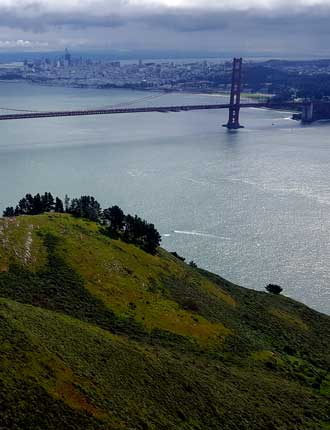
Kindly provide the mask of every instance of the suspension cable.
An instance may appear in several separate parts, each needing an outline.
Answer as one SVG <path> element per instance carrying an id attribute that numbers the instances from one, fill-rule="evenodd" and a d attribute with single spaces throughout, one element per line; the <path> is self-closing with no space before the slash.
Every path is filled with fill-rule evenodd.
<path id="1" fill-rule="evenodd" d="M 128 106 L 144 101 L 148 101 L 157 98 L 159 98 L 165 95 L 165 93 L 157 93 L 159 94 L 155 94 L 143 97 L 125 102 L 120 103 L 101 107 L 94 107 L 91 109 L 96 110 L 101 110 L 105 109 L 118 108 Z M 16 108 L 0 107 L 0 110 L 5 110 L 15 112 L 37 113 L 42 113 L 48 111 L 43 110 L 19 109 Z M 88 110 L 90 109 L 89 107 Z"/>

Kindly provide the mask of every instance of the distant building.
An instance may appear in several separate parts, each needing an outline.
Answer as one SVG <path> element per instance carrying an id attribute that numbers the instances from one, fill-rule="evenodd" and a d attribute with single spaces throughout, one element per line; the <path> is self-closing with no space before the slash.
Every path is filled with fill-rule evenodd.
<path id="1" fill-rule="evenodd" d="M 25 66 L 24 62 L 14 62 L 12 63 L 1 63 L 0 66 L 0 70 L 1 74 L 3 72 L 11 73 L 9 72 L 16 73 L 24 71 Z"/>
<path id="2" fill-rule="evenodd" d="M 70 55 L 69 51 L 67 47 L 65 50 L 64 60 L 64 64 L 67 66 L 70 66 L 71 64 L 71 53 Z"/>

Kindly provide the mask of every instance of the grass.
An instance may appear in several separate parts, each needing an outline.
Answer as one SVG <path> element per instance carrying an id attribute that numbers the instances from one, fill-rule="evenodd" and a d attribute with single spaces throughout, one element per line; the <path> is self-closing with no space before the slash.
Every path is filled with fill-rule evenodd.
<path id="1" fill-rule="evenodd" d="M 104 237 L 96 224 L 64 215 L 49 214 L 0 221 L 0 344 L 0 380 L 1 428 L 8 429 L 180 429 L 184 430 L 219 429 L 326 429 L 330 423 L 330 359 L 329 354 L 330 318 L 288 298 L 244 289 L 208 272 L 193 268 L 161 249 L 156 256 L 152 256 L 131 245 Z"/>

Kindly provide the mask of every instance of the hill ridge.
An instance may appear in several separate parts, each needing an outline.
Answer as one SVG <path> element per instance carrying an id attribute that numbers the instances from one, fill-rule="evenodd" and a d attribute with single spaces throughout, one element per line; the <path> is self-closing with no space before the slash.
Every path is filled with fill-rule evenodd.
<path id="1" fill-rule="evenodd" d="M 330 318 L 284 296 L 276 296 L 239 287 L 212 273 L 189 266 L 161 248 L 156 255 L 150 255 L 133 245 L 106 237 L 97 223 L 67 215 L 50 213 L 42 215 L 0 219 L 0 379 L 1 429 L 73 428 L 104 429 L 328 429 L 330 424 Z"/>

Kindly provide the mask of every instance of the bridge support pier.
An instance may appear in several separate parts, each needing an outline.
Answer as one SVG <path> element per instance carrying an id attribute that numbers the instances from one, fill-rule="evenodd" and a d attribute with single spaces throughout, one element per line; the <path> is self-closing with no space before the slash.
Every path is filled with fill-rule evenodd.
<path id="1" fill-rule="evenodd" d="M 302 111 L 301 118 L 302 123 L 310 123 L 314 121 L 314 107 L 313 102 L 305 102 L 302 107 Z"/>
<path id="2" fill-rule="evenodd" d="M 242 62 L 242 58 L 234 58 L 233 62 L 232 77 L 231 90 L 229 112 L 229 118 L 227 124 L 222 125 L 230 130 L 236 130 L 244 127 L 239 124 L 240 103 L 241 89 L 241 80 Z"/>

